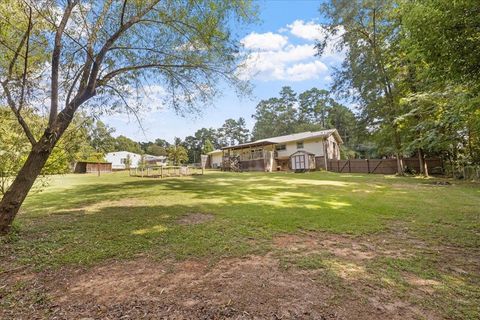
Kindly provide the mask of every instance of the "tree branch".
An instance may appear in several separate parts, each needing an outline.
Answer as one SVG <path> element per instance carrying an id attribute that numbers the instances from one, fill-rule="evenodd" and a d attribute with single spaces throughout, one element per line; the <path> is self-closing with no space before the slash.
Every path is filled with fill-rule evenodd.
<path id="1" fill-rule="evenodd" d="M 98 86 L 100 86 L 104 85 L 109 81 L 118 75 L 128 72 L 138 70 L 152 68 L 188 68 L 199 68 L 203 67 L 200 65 L 196 65 L 170 64 L 159 64 L 154 63 L 150 64 L 142 65 L 123 67 L 113 71 L 107 74 L 103 77 L 97 81 Z"/>
<path id="2" fill-rule="evenodd" d="M 99 52 L 93 64 L 88 83 L 87 90 L 93 93 L 95 89 L 98 75 L 101 65 L 106 54 L 115 42 L 119 38 L 131 27 L 135 24 L 139 22 L 141 18 L 147 14 L 154 6 L 160 2 L 160 0 L 154 0 L 144 9 L 140 13 L 135 16 L 131 18 L 125 23 L 119 27 L 119 28 L 105 43 Z"/>
<path id="3" fill-rule="evenodd" d="M 51 127 L 55 121 L 57 117 L 58 111 L 58 102 L 59 80 L 59 70 L 61 53 L 62 45 L 62 37 L 67 23 L 69 19 L 73 9 L 77 4 L 78 0 L 68 1 L 67 7 L 66 7 L 60 23 L 58 27 L 55 35 L 54 46 L 52 54 L 51 79 L 51 103 L 49 119 L 48 126 Z"/>
<path id="4" fill-rule="evenodd" d="M 30 35 L 32 28 L 32 8 L 28 5 L 29 11 L 29 18 L 27 30 L 26 47 L 24 61 L 24 66 L 22 78 L 22 85 L 21 90 L 20 101 L 18 107 L 18 113 L 20 114 L 21 111 L 23 107 L 25 99 L 25 91 L 27 74 L 29 51 L 29 45 Z"/>
<path id="5" fill-rule="evenodd" d="M 122 26 L 124 22 L 125 11 L 127 3 L 127 0 L 124 0 L 122 8 L 121 15 L 120 26 Z"/>
<path id="6" fill-rule="evenodd" d="M 2 86 L 4 91 L 7 98 L 7 102 L 10 108 L 14 114 L 26 135 L 28 139 L 32 146 L 36 144 L 36 141 L 30 129 L 19 111 L 15 106 L 15 103 L 13 99 L 10 91 L 6 83 L 4 82 L 3 81 Z"/>
<path id="7" fill-rule="evenodd" d="M 7 103 L 17 119 L 32 146 L 37 143 L 30 129 L 25 121 L 22 116 L 20 112 L 23 106 L 24 100 L 26 80 L 27 69 L 28 63 L 28 45 L 29 39 L 32 27 L 32 13 L 30 7 L 29 17 L 29 21 L 27 29 L 22 38 L 19 44 L 9 65 L 7 78 L 1 83 L 7 99 Z M 14 67 L 19 56 L 21 56 L 21 51 L 25 44 L 27 45 L 26 52 L 24 56 L 24 68 L 22 78 L 22 82 L 20 102 L 18 108 L 16 105 L 9 88 L 8 89 L 8 84 L 11 79 L 13 72 Z"/>
<path id="8" fill-rule="evenodd" d="M 107 13 L 113 1 L 111 0 L 105 2 L 101 13 L 98 18 L 93 27 L 87 43 L 86 50 L 87 55 L 85 63 L 83 68 L 83 72 L 82 77 L 80 81 L 80 90 L 84 90 L 87 85 L 88 80 L 90 75 L 92 65 L 94 61 L 94 53 L 93 46 L 97 39 L 97 34 L 104 22 Z"/>
<path id="9" fill-rule="evenodd" d="M 139 117 L 137 113 L 134 108 L 130 107 L 130 106 L 123 95 L 114 87 L 107 84 L 104 85 L 104 86 L 109 88 L 115 92 L 121 99 L 127 108 L 129 110 L 133 113 L 137 121 L 140 128 L 144 134 L 146 136 L 145 131 L 142 125 Z"/>

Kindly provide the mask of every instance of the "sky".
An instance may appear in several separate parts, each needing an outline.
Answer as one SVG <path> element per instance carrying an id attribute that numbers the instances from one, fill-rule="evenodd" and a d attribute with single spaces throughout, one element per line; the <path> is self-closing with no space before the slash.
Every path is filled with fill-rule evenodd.
<path id="1" fill-rule="evenodd" d="M 315 56 L 314 43 L 321 36 L 319 7 L 322 1 L 306 0 L 258 0 L 260 23 L 243 26 L 240 35 L 241 43 L 250 53 L 247 59 L 247 69 L 242 76 L 250 80 L 253 87 L 252 95 L 248 97 L 238 97 L 233 89 L 225 89 L 223 95 L 215 99 L 214 105 L 206 108 L 200 116 L 180 116 L 173 111 L 162 107 L 160 101 L 155 101 L 153 92 L 148 103 L 153 106 L 153 110 L 141 115 L 141 127 L 134 117 L 120 114 L 102 117 L 103 121 L 116 130 L 114 136 L 123 135 L 137 141 L 152 141 L 158 138 L 173 142 L 174 137 L 184 138 L 202 127 L 220 128 L 226 119 L 243 117 L 246 121 L 247 127 L 251 130 L 254 124 L 252 116 L 259 101 L 277 96 L 282 86 L 290 86 L 298 93 L 314 87 L 328 89 L 331 79 L 332 68 L 342 60 L 342 55 L 332 50 L 320 58 Z"/>

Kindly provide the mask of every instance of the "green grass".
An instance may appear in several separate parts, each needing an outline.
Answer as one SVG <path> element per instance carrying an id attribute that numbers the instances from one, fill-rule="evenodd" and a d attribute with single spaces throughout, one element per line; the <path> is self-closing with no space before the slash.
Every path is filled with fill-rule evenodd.
<path id="1" fill-rule="evenodd" d="M 146 179 L 130 177 L 125 173 L 104 174 L 100 177 L 93 175 L 70 175 L 53 177 L 50 186 L 40 193 L 31 194 L 27 199 L 15 223 L 15 232 L 4 241 L 0 259 L 10 263 L 0 268 L 12 268 L 24 265 L 39 270 L 66 266 L 90 266 L 111 259 L 126 259 L 147 255 L 154 259 L 206 259 L 213 262 L 221 258 L 278 251 L 271 243 L 276 235 L 300 232 L 320 232 L 361 237 L 391 232 L 403 227 L 408 236 L 422 241 L 424 249 L 418 249 L 412 258 L 378 257 L 361 266 L 374 284 L 393 287 L 400 296 L 409 291 L 409 284 L 402 280 L 405 273 L 442 282 L 441 295 L 435 302 L 450 301 L 441 306 L 447 316 L 475 317 L 478 313 L 479 289 L 480 281 L 478 271 L 467 270 L 466 275 L 459 277 L 447 268 L 449 255 L 443 256 L 436 248 L 456 248 L 463 254 L 478 253 L 480 245 L 480 185 L 453 181 L 453 185 L 440 186 L 433 184 L 434 179 L 425 179 L 376 175 L 342 174 L 319 172 L 301 174 L 285 173 L 227 173 L 210 171 L 203 176 L 163 179 Z M 283 252 L 279 252 L 284 265 L 309 270 L 323 270 L 333 284 L 341 282 L 336 269 L 360 267 L 323 253 L 312 255 L 293 255 Z M 211 222 L 195 225 L 181 225 L 177 220 L 188 213 L 207 213 L 215 216 Z"/>
<path id="2" fill-rule="evenodd" d="M 106 174 L 100 177 L 93 175 L 70 175 L 53 177 L 50 185 L 45 191 L 28 196 L 15 224 L 18 232 L 12 244 L 19 261 L 40 267 L 70 264 L 90 264 L 109 258 L 124 258 L 143 253 L 161 257 L 168 255 L 175 258 L 198 257 L 213 257 L 239 255 L 265 250 L 265 244 L 277 233 L 292 233 L 298 230 L 324 231 L 357 235 L 380 232 L 397 220 L 407 224 L 410 229 L 428 241 L 448 245 L 479 248 L 480 186 L 471 184 L 461 184 L 450 186 L 435 186 L 430 180 L 376 175 L 344 175 L 320 172 L 303 174 L 281 173 L 231 173 L 209 172 L 203 176 L 159 180 L 135 178 L 123 173 Z M 191 212 L 212 213 L 217 218 L 206 224 L 187 226 L 176 224 L 178 218 Z"/>

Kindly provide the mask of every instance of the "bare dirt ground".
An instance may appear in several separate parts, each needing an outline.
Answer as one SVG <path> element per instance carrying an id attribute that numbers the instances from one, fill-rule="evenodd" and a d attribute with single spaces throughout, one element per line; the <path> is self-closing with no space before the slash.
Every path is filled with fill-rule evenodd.
<path id="1" fill-rule="evenodd" d="M 412 257 L 416 249 L 423 248 L 424 244 L 412 238 L 405 244 L 406 238 L 386 238 L 381 235 L 360 238 L 322 234 L 305 233 L 294 235 L 280 235 L 273 239 L 273 250 L 266 255 L 224 259 L 212 263 L 200 260 L 174 261 L 155 261 L 147 257 L 143 257 L 128 261 L 112 261 L 87 269 L 73 267 L 37 273 L 24 270 L 16 270 L 0 275 L 2 308 L 0 319 L 249 319 L 438 319 L 443 318 L 437 311 L 420 303 L 424 299 L 433 296 L 440 285 L 436 281 L 421 278 L 412 274 L 405 275 L 405 279 L 413 287 L 406 295 L 410 297 L 400 296 L 367 270 L 368 263 L 379 257 L 405 258 Z M 303 259 L 307 262 L 317 255 L 325 256 L 326 268 L 303 268 L 289 262 Z M 472 268 L 478 268 L 478 257 L 469 257 L 473 262 Z M 461 269 L 455 272 L 466 272 Z"/>

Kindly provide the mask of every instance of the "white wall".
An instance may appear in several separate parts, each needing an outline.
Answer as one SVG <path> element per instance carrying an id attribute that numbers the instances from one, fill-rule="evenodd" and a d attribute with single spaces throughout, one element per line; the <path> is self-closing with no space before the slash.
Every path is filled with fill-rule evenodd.
<path id="1" fill-rule="evenodd" d="M 306 151 L 315 154 L 315 156 L 323 156 L 324 152 L 323 151 L 323 140 L 321 139 L 312 139 L 310 140 L 306 140 L 305 139 L 303 148 L 297 149 L 297 142 L 287 142 L 286 145 L 286 150 L 282 150 L 278 151 L 278 157 L 281 158 L 287 158 L 292 154 L 298 151 Z"/>
<path id="2" fill-rule="evenodd" d="M 306 151 L 315 154 L 316 157 L 324 155 L 324 140 L 319 138 L 315 139 L 304 140 L 304 144 L 303 148 L 297 149 L 297 141 L 293 142 L 286 142 L 286 150 L 282 150 L 278 151 L 278 158 L 287 158 L 294 153 L 298 151 Z M 338 160 L 340 159 L 340 153 L 339 146 L 333 135 L 330 135 L 327 140 L 327 148 L 328 158 Z"/>
<path id="3" fill-rule="evenodd" d="M 139 165 L 141 161 L 141 155 L 138 154 L 125 151 L 120 151 L 116 152 L 106 153 L 106 161 L 112 163 L 112 169 L 126 169 L 126 165 L 123 163 L 129 154 L 131 165 L 130 163 L 130 168 L 137 168 Z"/>
<path id="4" fill-rule="evenodd" d="M 210 164 L 212 168 L 220 167 L 222 165 L 223 157 L 223 153 L 221 152 L 209 154 L 210 158 Z"/>

